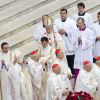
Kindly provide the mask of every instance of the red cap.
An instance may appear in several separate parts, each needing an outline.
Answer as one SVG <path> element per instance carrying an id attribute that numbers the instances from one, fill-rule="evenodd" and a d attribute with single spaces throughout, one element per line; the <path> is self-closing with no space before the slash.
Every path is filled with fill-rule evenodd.
<path id="1" fill-rule="evenodd" d="M 58 67 L 60 65 L 58 64 L 53 64 L 52 67 L 52 69 Z"/>
<path id="2" fill-rule="evenodd" d="M 90 64 L 92 62 L 88 61 L 84 61 L 83 64 L 84 65 Z"/>
<path id="3" fill-rule="evenodd" d="M 61 49 L 56 49 L 55 53 L 56 55 L 60 53 Z"/>
<path id="4" fill-rule="evenodd" d="M 38 51 L 36 50 L 34 51 L 32 51 L 31 54 L 33 55 L 38 53 Z"/>
<path id="5" fill-rule="evenodd" d="M 100 56 L 98 56 L 97 58 L 96 56 L 96 61 L 100 61 Z"/>

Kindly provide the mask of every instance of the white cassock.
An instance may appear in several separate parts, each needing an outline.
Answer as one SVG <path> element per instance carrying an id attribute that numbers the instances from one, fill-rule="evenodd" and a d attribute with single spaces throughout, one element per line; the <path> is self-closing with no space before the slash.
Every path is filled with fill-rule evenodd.
<path id="1" fill-rule="evenodd" d="M 80 71 L 76 81 L 75 88 L 75 92 L 80 92 L 81 91 L 89 93 L 90 95 L 94 97 L 96 92 L 97 85 L 98 85 L 96 80 L 92 72 L 88 72 L 83 69 L 80 70 L 82 71 Z"/>
<path id="2" fill-rule="evenodd" d="M 28 69 L 26 65 L 24 65 L 23 64 L 22 69 L 20 72 L 20 77 L 21 91 L 21 99 L 24 100 L 35 100 L 33 98 L 33 94 L 32 83 L 30 75 Z"/>
<path id="3" fill-rule="evenodd" d="M 28 58 L 27 62 L 28 60 L 28 64 L 29 70 L 31 76 L 33 85 L 33 88 L 34 92 L 33 90 L 34 96 L 34 100 L 38 100 L 39 98 L 40 93 L 39 95 L 40 92 L 41 86 L 41 81 L 43 73 L 43 68 L 41 63 L 37 62 L 36 62 L 30 58 Z"/>
<path id="4" fill-rule="evenodd" d="M 86 12 L 86 13 L 81 16 L 77 14 L 79 13 L 73 15 L 72 18 L 77 24 L 77 20 L 79 17 L 84 18 L 86 26 L 87 27 L 91 29 L 93 29 L 93 20 L 91 15 Z"/>
<path id="5" fill-rule="evenodd" d="M 8 75 L 9 79 L 11 83 L 12 99 L 15 100 L 21 100 L 21 98 L 20 91 L 21 93 L 20 88 L 20 76 L 21 66 L 20 65 L 16 63 L 15 65 L 11 65 L 10 63 L 10 67 L 12 68 L 9 68 Z"/>
<path id="6" fill-rule="evenodd" d="M 0 79 L 1 83 L 0 82 L 1 85 L 1 100 L 14 100 L 12 99 L 11 90 L 11 84 L 8 77 L 8 73 L 5 69 L 2 69 L 1 73 L 0 71 L 0 77 L 1 81 Z"/>
<path id="7" fill-rule="evenodd" d="M 69 68 L 67 63 L 63 60 L 61 60 L 57 58 L 54 60 L 54 63 L 58 63 L 61 67 L 61 74 L 66 75 L 72 75 L 70 68 Z"/>
<path id="8" fill-rule="evenodd" d="M 95 64 L 93 64 L 92 72 L 95 77 L 96 80 L 98 84 L 98 88 L 97 95 L 98 100 L 100 99 L 100 67 L 99 67 Z"/>
<path id="9" fill-rule="evenodd" d="M 0 61 L 3 60 L 7 63 L 8 62 L 13 62 L 14 64 L 15 56 L 14 58 L 15 55 L 13 51 L 8 51 L 8 53 L 6 53 L 0 52 Z M 7 65 L 7 64 L 6 63 L 6 65 Z"/>
<path id="10" fill-rule="evenodd" d="M 64 75 L 58 74 L 60 75 L 56 75 L 56 74 L 52 72 L 52 73 L 48 79 L 47 83 L 46 94 L 45 100 L 65 100 L 67 96 L 62 96 L 63 91 L 65 91 L 68 87 L 68 91 L 70 91 L 69 87 L 68 86 L 69 82 L 68 78 Z"/>
<path id="11" fill-rule="evenodd" d="M 39 96 L 39 100 L 45 100 L 46 90 L 47 85 L 47 81 L 49 77 L 50 74 L 49 74 L 47 70 L 46 69 L 43 73 L 41 83 L 41 88 Z"/>
<path id="12" fill-rule="evenodd" d="M 43 27 L 43 23 L 41 22 L 40 21 L 39 25 L 38 25 L 34 35 L 34 39 L 37 41 L 39 41 L 44 33 L 46 33 L 46 29 L 47 28 Z"/>
<path id="13" fill-rule="evenodd" d="M 75 24 L 74 20 L 73 20 L 69 18 L 67 18 L 65 22 L 62 22 L 60 18 L 58 20 L 57 18 L 54 22 L 54 32 L 57 32 L 57 34 L 60 29 L 64 29 L 66 32 L 68 36 L 65 36 L 65 34 L 62 35 L 62 37 L 64 41 L 64 47 L 62 48 L 65 54 L 68 55 L 72 55 L 76 52 L 74 52 L 74 47 L 71 37 L 72 39 L 72 30 L 76 28 L 76 24 Z"/>
<path id="14" fill-rule="evenodd" d="M 1 60 L 4 60 L 5 61 L 6 69 L 4 67 L 2 70 L 1 65 L 1 64 L 0 65 L 1 73 L 1 77 L 0 75 L 1 79 L 2 91 L 2 100 L 20 100 L 21 99 L 20 96 L 20 84 L 19 73 L 19 69 L 16 63 L 15 65 L 13 64 L 15 59 L 15 55 L 13 51 L 9 51 L 8 53 L 2 53 L 1 51 L 0 55 L 0 64 L 1 62 Z"/>
<path id="15" fill-rule="evenodd" d="M 44 64 L 45 64 L 46 60 L 48 63 L 49 61 L 51 65 L 53 58 L 54 60 L 56 56 L 55 55 L 55 49 L 53 48 L 49 45 L 45 48 L 41 47 L 39 50 L 40 55 L 41 57 L 39 61 L 40 62 Z M 46 88 L 47 81 L 48 77 L 49 77 L 48 72 L 45 71 L 42 78 L 42 85 L 41 83 L 42 86 L 40 96 L 41 97 L 40 100 L 43 100 L 44 100 L 44 99 Z M 49 59 L 50 58 L 52 59 Z M 41 98 L 42 98 L 43 99 L 41 99 Z"/>
<path id="16" fill-rule="evenodd" d="M 100 56 L 100 40 L 99 40 L 95 41 L 95 42 L 93 50 L 94 57 Z M 95 37 L 100 37 L 100 26 L 98 22 L 94 24 L 95 32 Z"/>
<path id="17" fill-rule="evenodd" d="M 38 51 L 41 57 L 41 61 L 39 62 L 44 62 L 51 57 L 54 58 L 55 58 L 55 49 L 53 48 L 49 45 L 48 46 L 44 48 L 42 47 L 40 47 Z"/>
<path id="18" fill-rule="evenodd" d="M 77 28 L 74 32 L 75 36 L 76 34 L 76 40 L 75 38 L 76 44 L 76 50 L 75 54 L 74 67 L 76 69 L 81 69 L 83 65 L 83 61 L 87 60 L 91 62 L 93 62 L 93 56 L 92 52 L 93 46 L 93 35 L 92 30 L 91 30 L 88 28 L 84 29 L 86 30 L 81 31 Z M 78 37 L 81 37 L 82 41 L 82 44 L 78 44 Z"/>

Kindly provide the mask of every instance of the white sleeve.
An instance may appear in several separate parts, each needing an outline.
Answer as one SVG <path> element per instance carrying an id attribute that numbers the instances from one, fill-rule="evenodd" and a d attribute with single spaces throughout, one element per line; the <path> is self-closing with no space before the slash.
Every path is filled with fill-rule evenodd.
<path id="1" fill-rule="evenodd" d="M 49 100 L 49 98 L 52 98 L 50 100 L 52 99 L 52 100 L 56 100 L 58 97 L 59 99 L 60 100 L 62 96 L 62 94 L 61 90 L 57 82 L 55 81 L 57 80 L 48 80 L 47 84 L 46 93 L 46 100 Z"/>
<path id="2" fill-rule="evenodd" d="M 71 19 L 69 29 L 67 34 L 72 34 L 73 30 L 75 30 L 77 27 L 75 21 Z M 67 28 L 66 31 L 67 33 Z"/>
<path id="3" fill-rule="evenodd" d="M 86 91 L 89 91 L 91 93 L 92 92 L 93 94 L 96 90 L 97 82 L 94 80 L 95 83 L 92 85 L 89 83 L 88 82 L 87 78 L 83 76 L 82 77 L 81 75 L 80 80 L 82 83 L 84 87 L 85 92 Z"/>
<path id="4" fill-rule="evenodd" d="M 92 31 L 91 30 L 87 33 L 87 35 L 88 33 L 87 38 L 82 38 L 82 49 L 87 49 L 93 46 L 94 39 L 93 36 L 94 36 Z"/>
<path id="5" fill-rule="evenodd" d="M 97 25 L 95 23 L 94 27 L 95 31 L 95 37 L 96 37 L 100 36 L 99 30 Z"/>
<path id="6" fill-rule="evenodd" d="M 71 70 L 67 65 L 66 67 L 67 71 L 67 75 L 68 74 L 72 75 Z"/>
<path id="7" fill-rule="evenodd" d="M 74 30 L 70 32 L 72 33 L 68 34 L 67 39 L 65 36 L 66 40 L 66 45 L 69 51 L 75 51 L 76 47 L 77 49 L 77 43 L 78 45 L 77 40 L 77 35 L 75 31 L 76 31 L 76 29 L 72 29 Z M 70 45 L 69 46 L 69 44 L 70 44 Z"/>
<path id="8" fill-rule="evenodd" d="M 69 32 L 66 34 L 69 36 L 67 36 L 69 40 L 72 44 L 76 43 L 76 38 L 77 34 L 75 32 L 77 28 L 76 24 L 73 19 L 70 24 L 71 24 L 70 27 Z"/>
<path id="9" fill-rule="evenodd" d="M 63 49 L 61 48 L 64 44 L 62 37 L 59 33 L 55 33 L 55 39 L 57 43 L 57 48 L 60 48 Z"/>

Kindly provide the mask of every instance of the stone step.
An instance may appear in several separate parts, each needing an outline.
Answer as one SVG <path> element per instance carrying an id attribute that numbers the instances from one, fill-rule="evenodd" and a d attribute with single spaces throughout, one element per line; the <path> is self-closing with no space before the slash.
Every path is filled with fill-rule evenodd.
<path id="1" fill-rule="evenodd" d="M 3 37 L 2 38 L 1 36 L 3 36 L 6 34 L 8 35 L 9 34 L 10 36 L 11 33 L 15 33 L 14 34 L 19 31 L 24 29 L 34 24 L 33 20 L 34 22 L 35 20 L 40 18 L 42 15 L 47 13 L 48 14 L 54 12 L 56 10 L 61 8 L 66 5 L 70 4 L 71 1 L 76 1 L 74 0 L 70 0 L 69 2 L 65 0 L 62 2 L 60 1 L 62 0 L 55 0 L 55 1 L 48 4 L 44 6 L 40 7 L 37 9 L 31 12 L 17 18 L 16 19 L 9 22 L 0 26 L 0 34 L 1 39 L 3 39 Z M 55 8 L 56 3 L 57 5 Z"/>
<path id="2" fill-rule="evenodd" d="M 4 24 L 12 20 L 16 19 L 16 18 L 21 16 L 34 10 L 40 6 L 44 5 L 53 1 L 54 0 L 40 0 L 42 1 L 36 0 L 38 1 L 34 0 L 23 0 L 25 1 L 21 2 L 15 4 L 4 10 L 0 12 L 0 25 Z"/>
<path id="3" fill-rule="evenodd" d="M 1 6 L 0 7 L 0 11 L 2 11 L 16 4 L 20 2 L 20 3 L 25 0 L 0 0 Z"/>
<path id="4" fill-rule="evenodd" d="M 0 7 L 2 7 L 8 4 L 11 4 L 9 3 L 16 1 L 14 0 L 0 0 Z"/>

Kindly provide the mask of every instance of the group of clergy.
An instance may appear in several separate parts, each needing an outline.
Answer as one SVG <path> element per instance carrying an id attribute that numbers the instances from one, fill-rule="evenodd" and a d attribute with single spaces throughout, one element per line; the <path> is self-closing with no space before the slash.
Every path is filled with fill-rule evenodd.
<path id="1" fill-rule="evenodd" d="M 97 21 L 94 25 L 91 15 L 86 12 L 85 9 L 85 4 L 81 2 L 81 3 L 77 4 L 78 12 L 70 18 L 69 18 L 68 14 L 67 9 L 63 8 L 60 11 L 60 18 L 54 20 L 48 15 L 43 15 L 42 18 L 41 22 L 39 24 L 33 37 L 35 39 L 34 40 L 38 41 L 38 49 L 31 52 L 28 57 L 24 60 L 23 61 L 23 56 L 21 52 L 18 50 L 10 50 L 9 44 L 7 42 L 3 42 L 1 45 L 0 60 L 0 100 L 66 100 L 67 96 L 70 91 L 75 92 L 79 92 L 81 91 L 89 93 L 94 99 L 95 100 L 99 100 L 100 98 L 100 43 L 100 12 L 97 13 Z M 72 86 L 71 81 L 74 77 L 74 86 Z"/>

